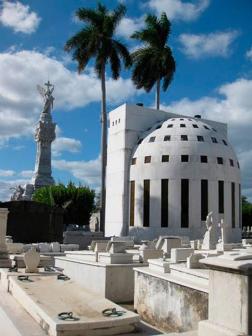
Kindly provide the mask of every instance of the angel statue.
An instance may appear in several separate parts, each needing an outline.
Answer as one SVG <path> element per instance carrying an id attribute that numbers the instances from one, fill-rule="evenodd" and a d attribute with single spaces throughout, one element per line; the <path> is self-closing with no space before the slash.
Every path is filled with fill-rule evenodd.
<path id="1" fill-rule="evenodd" d="M 10 190 L 14 190 L 14 192 L 12 196 L 11 197 L 11 201 L 19 201 L 23 199 L 22 197 L 24 192 L 24 188 L 20 185 L 16 186 L 12 188 L 10 188 Z"/>
<path id="2" fill-rule="evenodd" d="M 206 224 L 207 231 L 205 233 L 201 249 L 205 250 L 209 250 L 217 248 L 216 247 L 216 243 L 217 243 L 216 239 L 215 234 L 213 219 L 213 212 L 209 212 L 206 218 L 205 224 Z"/>
<path id="3" fill-rule="evenodd" d="M 51 84 L 49 80 L 48 82 L 44 84 L 47 87 L 45 88 L 44 88 L 39 85 L 37 85 L 37 89 L 41 96 L 43 97 L 44 101 L 44 106 L 42 114 L 43 113 L 50 113 L 52 108 L 53 108 L 53 104 L 54 98 L 52 95 L 52 94 L 54 90 L 54 85 Z"/>

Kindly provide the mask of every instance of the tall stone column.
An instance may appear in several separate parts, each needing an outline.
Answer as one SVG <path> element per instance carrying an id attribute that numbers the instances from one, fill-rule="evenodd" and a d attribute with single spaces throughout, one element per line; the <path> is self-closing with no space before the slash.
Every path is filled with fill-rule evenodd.
<path id="1" fill-rule="evenodd" d="M 47 89 L 41 88 L 43 87 L 38 87 L 40 93 L 44 99 L 44 107 L 40 117 L 40 119 L 35 131 L 35 140 L 37 144 L 37 150 L 36 157 L 35 170 L 33 180 L 34 187 L 37 188 L 54 184 L 54 180 L 52 176 L 51 161 L 51 145 L 54 140 L 56 136 L 55 132 L 56 124 L 52 122 L 51 110 L 52 112 L 54 98 L 52 95 L 53 89 L 54 91 L 54 86 L 49 82 L 44 85 L 48 88 Z"/>
<path id="2" fill-rule="evenodd" d="M 5 240 L 6 236 L 7 226 L 8 213 L 9 213 L 8 209 L 4 208 L 0 208 L 0 267 L 2 268 L 7 267 L 11 267 L 11 260 L 10 260 L 8 255 L 7 248 Z"/>

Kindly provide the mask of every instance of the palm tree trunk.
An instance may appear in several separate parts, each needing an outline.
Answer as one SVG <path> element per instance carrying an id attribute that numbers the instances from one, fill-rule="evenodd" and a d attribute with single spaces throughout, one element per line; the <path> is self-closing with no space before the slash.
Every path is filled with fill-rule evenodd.
<path id="1" fill-rule="evenodd" d="M 156 91 L 156 107 L 158 111 L 160 108 L 160 79 L 157 80 Z"/>
<path id="2" fill-rule="evenodd" d="M 100 231 L 104 232 L 105 230 L 105 212 L 106 190 L 106 175 L 107 153 L 107 121 L 106 104 L 106 100 L 105 69 L 105 64 L 103 67 L 101 78 L 101 89 L 102 93 L 101 110 L 101 200 L 100 221 Z"/>

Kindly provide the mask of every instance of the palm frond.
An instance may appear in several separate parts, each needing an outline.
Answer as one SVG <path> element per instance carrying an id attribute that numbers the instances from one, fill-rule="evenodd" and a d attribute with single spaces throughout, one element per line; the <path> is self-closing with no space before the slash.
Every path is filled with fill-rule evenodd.
<path id="1" fill-rule="evenodd" d="M 112 78 L 115 79 L 115 80 L 119 78 L 121 67 L 121 63 L 119 58 L 118 53 L 117 53 L 115 48 L 112 48 L 111 51 L 110 58 L 109 58 L 111 69 L 112 74 Z"/>
<path id="2" fill-rule="evenodd" d="M 116 27 L 120 22 L 125 15 L 126 13 L 126 6 L 122 4 L 119 4 L 116 9 L 115 8 L 111 15 L 111 20 L 113 21 L 114 25 L 114 30 Z"/>
<path id="3" fill-rule="evenodd" d="M 131 56 L 128 50 L 125 46 L 125 45 L 120 42 L 116 40 L 113 40 L 112 42 L 113 46 L 116 50 L 123 62 L 125 67 L 127 68 L 131 66 L 132 65 L 132 61 Z"/>
<path id="4" fill-rule="evenodd" d="M 162 13 L 159 21 L 155 15 L 147 15 L 145 19 L 145 28 L 140 31 L 135 32 L 132 37 L 144 43 L 144 45 L 131 54 L 133 63 L 132 80 L 137 88 L 144 88 L 148 93 L 158 81 L 164 81 L 162 87 L 165 92 L 173 78 L 176 67 L 174 58 L 173 58 L 171 49 L 166 44 L 170 31 L 171 25 L 165 13 Z"/>

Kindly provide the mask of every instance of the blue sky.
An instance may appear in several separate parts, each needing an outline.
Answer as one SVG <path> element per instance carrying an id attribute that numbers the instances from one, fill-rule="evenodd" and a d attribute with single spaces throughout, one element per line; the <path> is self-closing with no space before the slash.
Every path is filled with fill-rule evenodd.
<path id="1" fill-rule="evenodd" d="M 35 143 L 33 139 L 33 129 L 38 119 L 42 104 L 41 98 L 36 90 L 36 84 L 42 84 L 49 79 L 55 84 L 55 106 L 53 117 L 58 126 L 57 131 L 57 139 L 53 146 L 53 175 L 56 181 L 67 182 L 71 180 L 98 188 L 99 180 L 100 126 L 99 122 L 100 106 L 100 84 L 90 63 L 84 73 L 79 76 L 76 72 L 76 64 L 71 61 L 71 57 L 63 51 L 65 41 L 81 28 L 82 24 L 75 19 L 75 12 L 80 6 L 89 7 L 96 6 L 96 1 L 81 0 L 7 1 L 3 0 L 0 9 L 0 179 L 0 200 L 9 199 L 10 187 L 28 182 L 31 177 L 35 159 Z M 131 50 L 137 46 L 136 42 L 128 38 L 134 31 L 143 27 L 145 13 L 152 13 L 158 15 L 165 10 L 172 23 L 172 32 L 169 40 L 177 65 L 175 77 L 168 91 L 161 95 L 162 108 L 175 112 L 192 115 L 199 114 L 210 119 L 215 119 L 229 124 L 231 141 L 237 152 L 241 164 L 243 179 L 243 194 L 252 199 L 252 71 L 252 24 L 251 20 L 252 6 L 251 0 L 199 0 L 195 1 L 169 0 L 147 0 L 143 1 L 123 0 L 127 7 L 127 13 L 117 30 L 117 38 L 126 44 Z M 142 101 L 147 107 L 154 104 L 154 91 L 148 94 L 135 90 L 130 78 L 130 71 L 122 71 L 121 80 L 114 81 L 107 75 L 108 111 L 125 102 L 133 103 Z M 110 0 L 102 2 L 113 9 L 120 1 Z"/>

